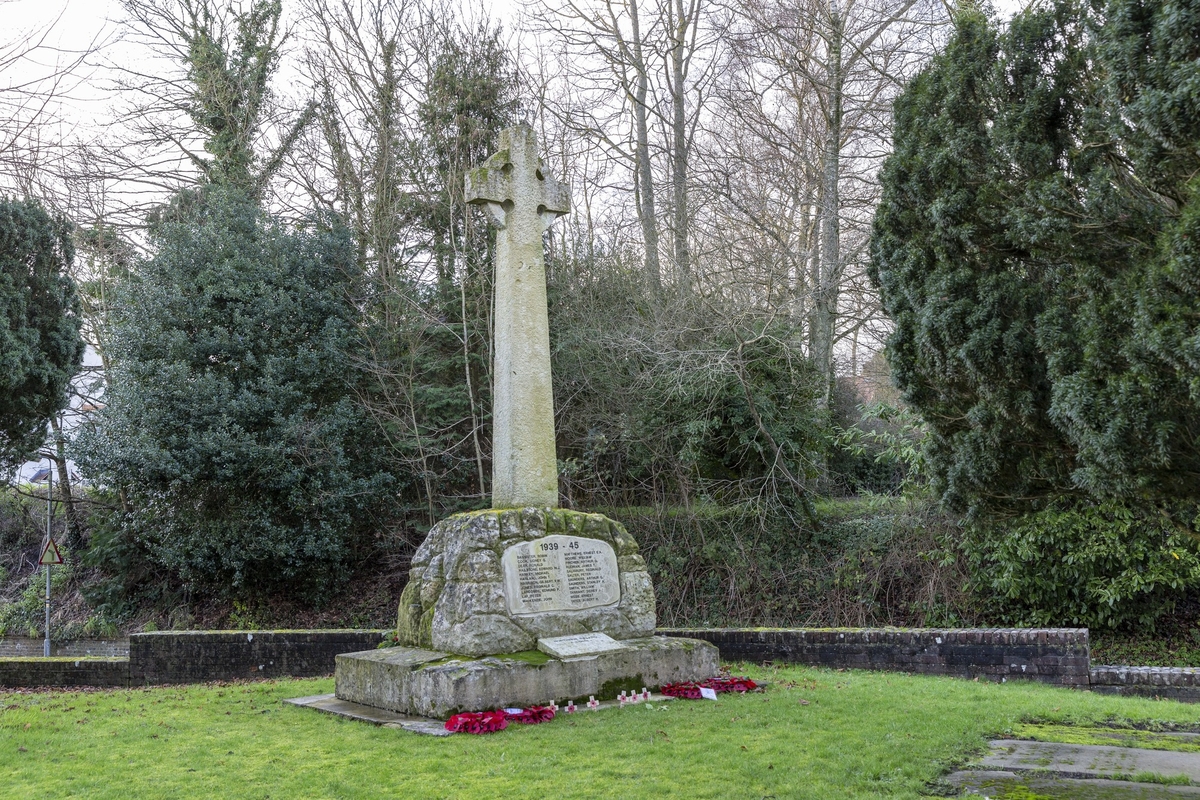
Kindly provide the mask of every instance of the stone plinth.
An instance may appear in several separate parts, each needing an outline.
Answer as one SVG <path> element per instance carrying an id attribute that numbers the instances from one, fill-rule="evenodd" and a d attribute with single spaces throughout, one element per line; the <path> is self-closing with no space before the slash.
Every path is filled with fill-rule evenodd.
<path id="1" fill-rule="evenodd" d="M 623 649 L 564 661 L 537 651 L 470 659 L 424 649 L 401 647 L 337 655 L 336 694 L 338 699 L 406 714 L 445 719 L 456 713 L 547 704 L 556 701 L 615 698 L 621 691 L 639 692 L 643 687 L 655 689 L 666 683 L 704 680 L 719 674 L 718 649 L 705 641 L 654 636 L 622 641 Z"/>
<path id="2" fill-rule="evenodd" d="M 535 650 L 538 639 L 599 631 L 619 640 L 649 636 L 655 631 L 655 600 L 650 578 L 636 542 L 621 524 L 600 515 L 557 509 L 529 508 L 473 512 L 451 516 L 434 526 L 412 559 L 409 582 L 400 599 L 397 633 L 402 644 L 415 648 L 472 656 Z"/>

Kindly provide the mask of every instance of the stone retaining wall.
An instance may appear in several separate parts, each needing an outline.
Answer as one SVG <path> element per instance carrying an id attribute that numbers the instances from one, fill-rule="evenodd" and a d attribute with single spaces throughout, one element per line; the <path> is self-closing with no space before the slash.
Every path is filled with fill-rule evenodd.
<path id="1" fill-rule="evenodd" d="M 995 680 L 1019 678 L 1066 686 L 1087 686 L 1089 682 L 1089 633 L 1085 629 L 680 629 L 659 631 L 664 634 L 704 639 L 718 646 L 723 660 L 773 661 L 829 667 L 883 670 Z"/>
<path id="2" fill-rule="evenodd" d="M 130 682 L 128 658 L 115 657 L 103 658 L 85 657 L 81 658 L 61 657 L 0 657 L 0 688 L 97 686 L 106 687 L 126 687 Z"/>
<path id="3" fill-rule="evenodd" d="M 1109 694 L 1168 698 L 1189 702 L 1200 702 L 1200 668 L 1176 668 L 1098 665 L 1090 668 L 1090 688 L 1094 691 Z"/>
<path id="4" fill-rule="evenodd" d="M 130 637 L 129 668 L 131 683 L 136 684 L 192 683 L 218 680 L 279 677 L 303 677 L 333 674 L 335 665 L 335 656 L 342 653 L 375 649 L 383 638 L 385 632 L 376 630 L 301 630 L 297 631 L 209 632 L 160 632 L 136 634 Z"/>
<path id="5" fill-rule="evenodd" d="M 28 656 L 0 658 L 0 688 L 16 688 L 34 686 L 136 686 L 158 684 L 175 684 L 251 678 L 306 677 L 333 674 L 337 654 L 375 649 L 386 633 L 378 630 L 239 631 L 159 632 L 135 634 L 129 638 L 128 657 L 106 658 L 39 657 Z"/>
<path id="6" fill-rule="evenodd" d="M 129 639 L 100 640 L 96 639 L 77 639 L 61 642 L 51 641 L 51 656 L 102 657 L 126 657 L 129 652 Z M 0 637 L 0 657 L 41 657 L 44 652 L 44 640 L 34 637 Z"/>
<path id="7" fill-rule="evenodd" d="M 718 646 L 723 661 L 780 662 L 829 667 L 884 670 L 996 680 L 1020 678 L 1114 694 L 1153 696 L 1200 703 L 1200 669 L 1090 665 L 1088 630 L 1081 629 L 659 629 L 658 634 L 703 639 Z M 128 658 L 67 657 L 0 657 L 0 688 L 43 686 L 131 686 L 251 678 L 323 676 L 334 672 L 336 654 L 375 649 L 388 630 L 312 630 L 308 631 L 200 632 L 154 632 L 130 636 Z M 94 643 L 66 643 L 77 652 L 95 650 Z"/>

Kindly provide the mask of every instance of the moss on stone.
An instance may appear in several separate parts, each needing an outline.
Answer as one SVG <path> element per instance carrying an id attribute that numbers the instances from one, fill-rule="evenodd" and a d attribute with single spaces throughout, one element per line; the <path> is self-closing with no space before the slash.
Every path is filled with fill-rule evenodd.
<path id="1" fill-rule="evenodd" d="M 499 654 L 495 657 L 502 660 L 519 661 L 536 666 L 540 666 L 545 664 L 552 660 L 551 656 L 539 650 L 528 650 L 514 653 Z"/>
<path id="2" fill-rule="evenodd" d="M 417 646 L 427 647 L 432 648 L 432 627 L 434 612 L 435 609 L 431 608 L 424 611 L 421 616 Z"/>
<path id="3" fill-rule="evenodd" d="M 443 666 L 452 663 L 464 661 L 464 657 L 453 655 L 446 655 L 444 657 L 424 663 L 415 668 L 418 670 L 422 670 L 434 667 Z"/>
<path id="4" fill-rule="evenodd" d="M 644 678 L 640 673 L 634 676 L 612 679 L 602 684 L 596 697 L 600 700 L 609 700 L 616 699 L 621 692 L 634 693 L 638 692 L 643 688 L 658 688 L 656 687 L 647 687 Z"/>
<path id="5" fill-rule="evenodd" d="M 397 638 L 400 643 L 408 645 L 418 645 L 420 640 L 421 605 L 419 599 L 419 582 L 410 580 L 403 591 L 399 603 L 397 621 Z"/>
<path id="6" fill-rule="evenodd" d="M 1012 734 L 1015 738 L 1036 741 L 1069 744 L 1131 747 L 1145 749 L 1200 753 L 1200 741 L 1157 732 L 1125 728 L 1038 724 L 1019 724 L 1012 727 Z"/>

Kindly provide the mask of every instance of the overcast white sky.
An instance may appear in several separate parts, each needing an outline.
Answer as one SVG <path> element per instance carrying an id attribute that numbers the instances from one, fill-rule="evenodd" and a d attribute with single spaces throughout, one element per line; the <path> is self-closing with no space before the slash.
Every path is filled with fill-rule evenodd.
<path id="1" fill-rule="evenodd" d="M 110 58 L 117 59 L 122 55 L 122 46 L 117 40 L 118 29 L 117 22 L 123 15 L 119 0 L 0 0 L 0 42 L 11 42 L 42 31 L 57 20 L 47 42 L 67 51 L 79 51 L 86 48 L 94 41 L 110 41 Z M 488 9 L 493 16 L 505 22 L 508 29 L 512 31 L 516 27 L 513 23 L 520 5 L 520 0 L 464 0 L 463 4 Z M 1009 16 L 1029 0 L 992 0 L 1004 17 Z M 294 3 L 284 2 L 285 14 Z"/>
<path id="2" fill-rule="evenodd" d="M 118 22 L 124 16 L 119 0 L 0 0 L 0 47 L 41 40 L 44 45 L 31 59 L 0 72 L 0 87 L 52 74 L 56 66 L 74 62 L 79 54 L 98 44 L 104 45 L 98 55 L 88 59 L 96 65 L 78 71 L 73 85 L 66 86 L 66 95 L 58 114 L 64 125 L 83 138 L 102 130 L 111 113 L 111 99 L 105 90 L 107 79 L 102 63 L 128 63 L 146 55 L 138 45 L 122 42 Z M 464 0 L 463 5 L 486 10 L 503 23 L 509 32 L 516 32 L 520 0 Z M 992 0 L 1005 18 L 1029 0 Z M 285 15 L 296 2 L 284 0 Z M 37 467 L 34 463 L 21 470 L 24 476 Z"/>
<path id="3" fill-rule="evenodd" d="M 105 63 L 128 64 L 147 57 L 144 48 L 136 43 L 123 41 L 120 22 L 125 15 L 119 0 L 0 0 L 0 54 L 15 45 L 39 43 L 45 45 L 28 57 L 0 72 L 0 88 L 53 74 L 56 67 L 73 62 L 88 49 L 101 45 L 99 51 L 88 58 L 91 67 L 76 70 L 58 116 L 82 138 L 87 138 L 86 132 L 75 127 L 99 129 L 109 121 L 112 99 L 106 91 L 111 76 L 102 68 Z M 515 34 L 521 0 L 462 0 L 462 6 L 485 11 L 504 23 L 505 30 Z M 286 92 L 289 65 L 286 56 L 280 70 L 284 80 L 279 82 Z M 293 0 L 284 0 L 285 22 L 298 3 Z M 284 48 L 300 47 L 294 40 Z"/>
<path id="4" fill-rule="evenodd" d="M 98 43 L 105 45 L 95 62 L 124 63 L 145 56 L 138 46 L 121 41 L 119 21 L 124 15 L 119 0 L 0 0 L 0 45 L 44 37 L 48 47 L 38 51 L 33 63 L 25 63 L 0 75 L 0 85 L 52 73 L 57 58 L 59 63 L 69 63 L 79 53 Z M 102 90 L 105 83 L 103 69 L 82 72 L 75 88 L 70 91 L 62 116 L 69 122 L 86 126 L 106 123 L 109 100 Z M 516 32 L 521 0 L 462 0 L 463 5 L 486 10 L 505 24 L 507 31 Z M 992 0 L 1006 18 L 1029 0 Z M 285 16 L 296 3 L 284 0 Z"/>

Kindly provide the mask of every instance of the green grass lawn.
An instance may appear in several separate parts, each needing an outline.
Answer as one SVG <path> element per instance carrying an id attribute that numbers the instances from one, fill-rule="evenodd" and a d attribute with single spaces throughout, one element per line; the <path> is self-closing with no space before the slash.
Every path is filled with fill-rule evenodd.
<path id="1" fill-rule="evenodd" d="M 672 701 L 561 717 L 541 726 L 516 726 L 489 736 L 426 737 L 349 721 L 281 703 L 282 699 L 333 691 L 331 679 L 300 680 L 77 693 L 0 693 L 0 796 L 7 798 L 323 798 L 668 797 L 691 798 L 916 798 L 926 795 L 940 775 L 984 748 L 985 741 L 1032 720 L 1067 725 L 1087 722 L 1200 730 L 1200 706 L 1103 696 L 1024 683 L 995 684 L 884 673 L 734 667 L 736 672 L 772 682 L 766 693 L 722 697 L 717 701 Z"/>

